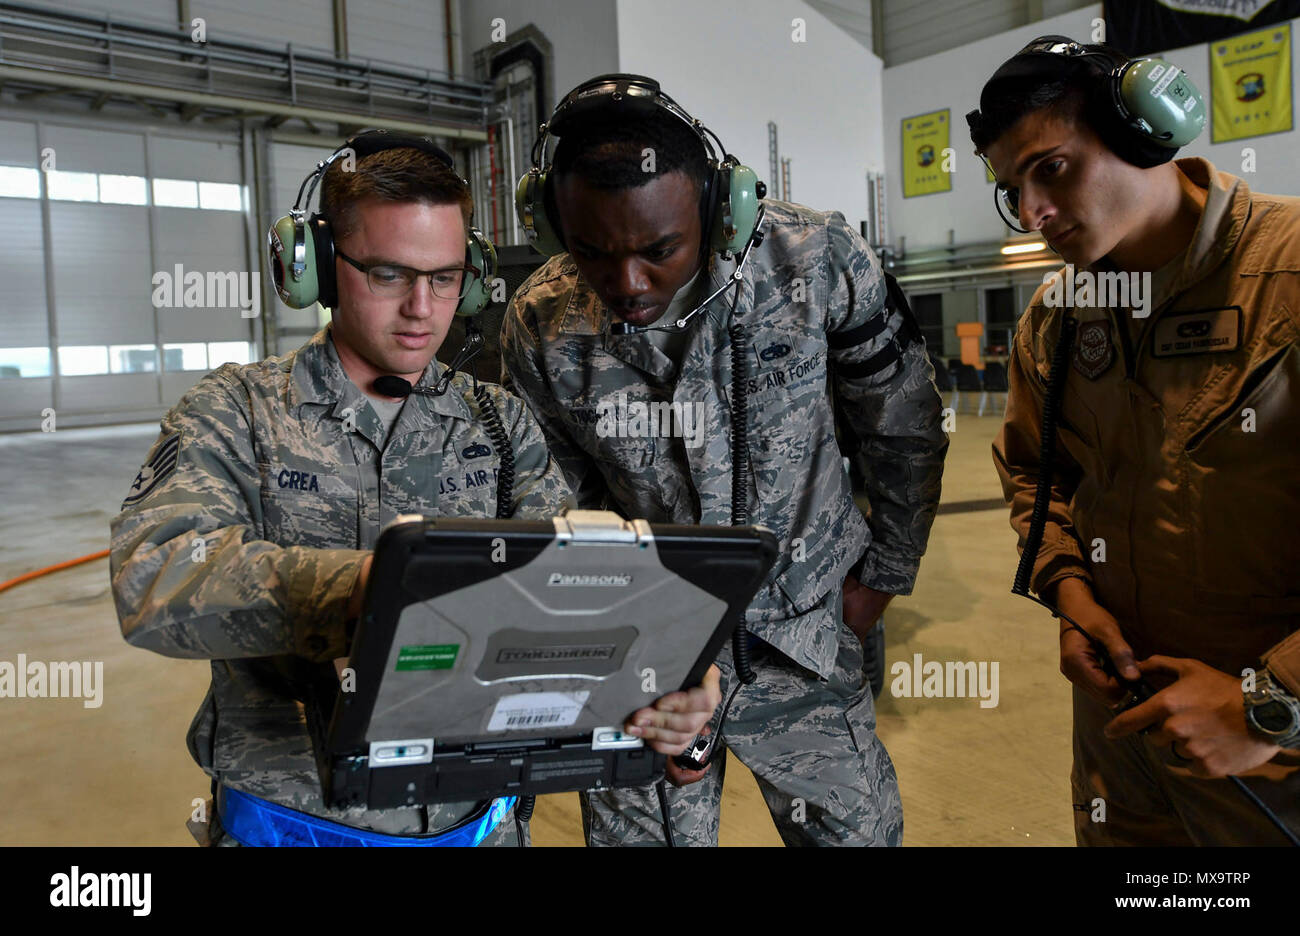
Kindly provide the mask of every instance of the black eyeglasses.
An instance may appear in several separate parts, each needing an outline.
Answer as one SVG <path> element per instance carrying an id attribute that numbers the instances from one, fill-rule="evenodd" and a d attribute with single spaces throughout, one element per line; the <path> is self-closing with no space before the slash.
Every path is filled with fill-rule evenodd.
<path id="1" fill-rule="evenodd" d="M 336 248 L 335 253 L 343 260 L 366 275 L 369 288 L 372 294 L 386 298 L 401 298 L 410 293 L 419 277 L 428 276 L 433 294 L 441 300 L 458 300 L 464 297 L 471 282 L 483 274 L 474 266 L 452 267 L 429 271 L 419 270 L 410 267 L 392 264 L 364 264 L 348 256 Z"/>

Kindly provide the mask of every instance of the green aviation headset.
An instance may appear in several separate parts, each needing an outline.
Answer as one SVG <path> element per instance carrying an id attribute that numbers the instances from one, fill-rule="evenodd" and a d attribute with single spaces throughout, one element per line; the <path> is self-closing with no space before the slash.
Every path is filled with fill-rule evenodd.
<path id="1" fill-rule="evenodd" d="M 349 139 L 316 167 L 300 186 L 295 204 L 288 214 L 278 219 L 268 233 L 269 260 L 275 287 L 283 302 L 291 308 L 303 309 L 318 301 L 331 309 L 338 302 L 334 237 L 329 221 L 319 213 L 307 214 L 312 196 L 328 168 L 345 155 L 358 160 L 388 149 L 414 148 L 430 155 L 454 170 L 454 159 L 427 137 L 384 130 L 367 130 Z M 491 301 L 492 282 L 497 274 L 497 258 L 494 246 L 477 228 L 470 227 L 467 235 L 465 263 L 473 272 L 455 312 L 459 316 L 475 316 Z"/>
<path id="2" fill-rule="evenodd" d="M 985 86 L 981 102 L 985 105 L 993 85 L 1042 76 L 1046 68 L 1056 67 L 1043 57 L 1062 57 L 1081 64 L 1090 59 L 1100 60 L 1102 69 L 1088 91 L 1087 112 L 1098 134 L 1110 149 L 1127 162 L 1145 169 L 1170 161 L 1179 148 L 1191 142 L 1203 131 L 1207 117 L 1203 96 L 1180 67 L 1160 58 L 1130 59 L 1112 48 L 1099 45 L 1085 46 L 1061 35 L 1048 35 L 1033 40 L 997 70 Z M 1000 214 L 1005 207 L 1012 218 L 1018 220 L 1018 193 L 999 183 L 995 195 Z M 983 120 L 978 108 L 967 115 L 967 123 L 977 141 L 982 134 Z"/>
<path id="3" fill-rule="evenodd" d="M 708 168 L 701 200 L 701 215 L 704 246 L 726 258 L 741 251 L 754 235 L 758 219 L 759 202 L 767 190 L 754 171 L 726 152 L 721 140 L 661 90 L 657 80 L 633 74 L 606 74 L 590 79 L 568 93 L 557 106 L 549 121 L 542 124 L 532 150 L 532 167 L 520 178 L 515 195 L 516 212 L 530 244 L 543 255 L 554 256 L 566 250 L 550 183 L 551 163 L 546 151 L 547 140 L 600 120 L 665 112 L 686 124 L 704 145 Z M 709 139 L 710 135 L 717 144 L 716 150 Z"/>

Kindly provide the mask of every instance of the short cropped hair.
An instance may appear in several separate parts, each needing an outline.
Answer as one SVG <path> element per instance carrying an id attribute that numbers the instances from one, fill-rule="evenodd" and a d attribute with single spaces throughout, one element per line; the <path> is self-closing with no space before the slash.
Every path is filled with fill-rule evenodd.
<path id="1" fill-rule="evenodd" d="M 1092 126 L 1089 114 L 1090 81 L 1095 80 L 1082 74 L 1067 77 L 1041 80 L 1022 84 L 1004 83 L 989 95 L 989 107 L 980 109 L 980 126 L 970 134 L 977 151 L 983 153 L 1023 118 L 1032 113 L 1046 110 L 1063 120 Z"/>
<path id="2" fill-rule="evenodd" d="M 356 204 L 369 197 L 389 202 L 421 202 L 434 205 L 454 204 L 459 206 L 467 227 L 473 214 L 473 199 L 468 187 L 455 171 L 431 154 L 412 147 L 400 147 L 374 153 L 357 160 L 353 170 L 345 169 L 344 160 L 338 160 L 327 170 L 322 182 L 321 212 L 330 222 L 335 238 L 345 238 L 357 228 L 357 219 Z"/>
<path id="3" fill-rule="evenodd" d="M 627 118 L 593 123 L 571 129 L 559 139 L 552 161 L 552 168 L 557 178 L 574 174 L 596 189 L 615 191 L 640 187 L 664 175 L 682 170 L 702 192 L 708 170 L 705 148 L 698 135 L 683 122 L 669 114 L 656 112 L 636 119 Z M 647 149 L 653 152 L 653 172 L 646 171 Z"/>

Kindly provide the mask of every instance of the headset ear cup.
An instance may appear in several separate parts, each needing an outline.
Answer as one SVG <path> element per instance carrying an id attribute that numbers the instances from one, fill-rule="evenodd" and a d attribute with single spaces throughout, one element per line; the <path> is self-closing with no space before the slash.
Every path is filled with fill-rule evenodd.
<path id="1" fill-rule="evenodd" d="M 716 174 L 715 184 L 719 192 L 714 197 L 712 240 L 713 249 L 720 253 L 736 254 L 742 250 L 752 236 L 756 227 L 758 210 L 758 177 L 750 167 L 733 163 L 725 164 Z"/>
<path id="2" fill-rule="evenodd" d="M 1172 159 L 1174 151 L 1165 149 L 1145 139 L 1141 133 L 1127 124 L 1117 107 L 1115 95 L 1116 90 L 1113 76 L 1107 75 L 1094 84 L 1087 98 L 1087 122 L 1106 146 L 1123 160 L 1140 168 L 1150 168 Z"/>
<path id="3" fill-rule="evenodd" d="M 311 245 L 314 249 L 315 267 L 318 290 L 317 300 L 323 306 L 332 310 L 336 307 L 338 299 L 337 278 L 335 259 L 335 248 L 332 228 L 328 220 L 319 215 L 313 215 L 308 224 L 308 230 L 311 235 Z"/>
<path id="4" fill-rule="evenodd" d="M 548 170 L 540 173 L 536 185 L 537 194 L 535 223 L 538 231 L 538 241 L 535 247 L 542 253 L 553 256 L 567 251 L 562 225 L 555 197 L 555 184 L 552 171 Z"/>
<path id="5" fill-rule="evenodd" d="M 549 172 L 533 169 L 524 174 L 520 179 L 515 192 L 516 215 L 527 232 L 530 221 L 534 233 L 528 237 L 530 245 L 542 255 L 553 256 L 566 252 L 555 215 L 548 182 Z"/>
<path id="6" fill-rule="evenodd" d="M 307 308 L 317 301 L 319 294 L 316 257 L 313 234 L 310 226 L 292 214 L 283 216 L 276 221 L 268 232 L 267 244 L 269 265 L 276 291 L 286 306 L 296 309 Z M 304 245 L 303 268 L 297 278 L 293 274 L 294 248 L 300 237 Z"/>
<path id="7" fill-rule="evenodd" d="M 481 275 L 474 275 L 466 286 L 465 292 L 458 304 L 455 315 L 465 317 L 477 316 L 491 303 L 493 284 L 498 274 L 498 260 L 494 245 L 482 232 L 475 228 L 469 228 L 466 251 L 466 265 L 481 271 Z"/>
<path id="8" fill-rule="evenodd" d="M 717 240 L 720 225 L 719 210 L 719 193 L 722 188 L 721 172 L 711 161 L 702 186 L 700 208 L 701 230 L 701 252 L 707 261 L 708 255 L 720 251 L 721 247 Z"/>
<path id="9" fill-rule="evenodd" d="M 1171 161 L 1181 146 L 1191 142 L 1203 129 L 1206 117 L 1204 99 L 1189 78 L 1175 65 L 1160 59 L 1129 59 L 1102 50 L 1114 66 L 1091 85 L 1087 99 L 1087 121 L 1110 150 L 1126 161 L 1140 168 L 1151 168 Z M 1156 87 L 1161 87 L 1160 94 L 1152 95 Z"/>
<path id="10" fill-rule="evenodd" d="M 1144 58 L 1128 62 L 1114 72 L 1111 79 L 1114 98 L 1126 113 L 1134 133 L 1141 139 L 1168 150 L 1175 150 L 1192 142 L 1203 131 L 1207 117 L 1204 98 L 1193 82 L 1178 66 L 1160 58 Z"/>

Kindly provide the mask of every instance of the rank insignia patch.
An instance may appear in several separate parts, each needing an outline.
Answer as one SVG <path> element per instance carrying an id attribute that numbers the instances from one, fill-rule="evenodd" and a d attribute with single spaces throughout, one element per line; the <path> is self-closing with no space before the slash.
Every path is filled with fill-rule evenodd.
<path id="1" fill-rule="evenodd" d="M 137 475 L 122 505 L 123 509 L 141 501 L 150 493 L 175 469 L 178 458 L 181 433 L 177 432 L 161 440 L 156 446 L 153 453 Z"/>

